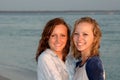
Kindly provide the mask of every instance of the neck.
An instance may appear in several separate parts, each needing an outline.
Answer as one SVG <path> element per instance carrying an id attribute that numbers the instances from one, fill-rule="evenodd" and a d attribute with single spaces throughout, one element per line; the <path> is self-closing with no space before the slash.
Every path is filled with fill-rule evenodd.
<path id="1" fill-rule="evenodd" d="M 55 52 L 60 59 L 62 60 L 63 58 L 62 52 Z"/>
<path id="2" fill-rule="evenodd" d="M 82 51 L 81 55 L 82 53 L 81 60 L 82 58 L 82 63 L 83 65 L 90 56 L 90 53 L 83 53 Z"/>

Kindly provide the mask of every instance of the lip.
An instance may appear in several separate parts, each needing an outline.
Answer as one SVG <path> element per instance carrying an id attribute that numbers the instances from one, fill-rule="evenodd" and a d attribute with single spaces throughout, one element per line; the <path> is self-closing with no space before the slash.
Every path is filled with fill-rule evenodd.
<path id="1" fill-rule="evenodd" d="M 61 47 L 61 44 L 56 44 L 55 46 L 57 47 Z"/>

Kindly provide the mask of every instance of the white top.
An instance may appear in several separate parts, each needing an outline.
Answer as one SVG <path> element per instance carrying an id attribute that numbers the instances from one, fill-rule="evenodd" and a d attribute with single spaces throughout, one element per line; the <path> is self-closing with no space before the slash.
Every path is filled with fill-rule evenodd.
<path id="1" fill-rule="evenodd" d="M 86 65 L 85 63 L 83 66 L 79 68 L 79 65 L 76 69 L 76 72 L 73 80 L 89 80 L 87 75 L 85 67 Z"/>
<path id="2" fill-rule="evenodd" d="M 75 58 L 71 55 L 73 54 L 69 53 L 66 59 L 66 64 L 65 62 L 69 76 L 69 80 L 73 80 L 73 77 L 75 72 L 75 68 L 77 60 L 75 60 Z"/>
<path id="3" fill-rule="evenodd" d="M 59 59 L 57 55 L 49 49 L 47 49 L 43 52 L 42 52 L 38 59 L 38 67 L 37 72 L 38 80 L 68 80 L 68 75 L 65 64 L 64 63 L 61 59 Z"/>

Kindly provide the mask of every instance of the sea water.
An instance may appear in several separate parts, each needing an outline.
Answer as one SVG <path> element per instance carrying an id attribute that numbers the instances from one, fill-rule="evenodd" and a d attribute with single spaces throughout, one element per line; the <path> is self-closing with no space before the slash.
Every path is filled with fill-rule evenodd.
<path id="1" fill-rule="evenodd" d="M 72 31 L 75 20 L 85 16 L 89 16 L 95 19 L 96 19 L 100 26 L 103 34 L 102 33 L 101 49 L 100 47 L 101 57 L 106 73 L 106 80 L 119 80 L 120 74 L 119 75 L 120 69 L 120 59 L 119 61 L 120 53 L 120 16 L 119 12 L 118 14 L 111 13 L 113 14 L 99 14 L 98 12 L 90 13 L 83 13 L 79 12 L 65 13 L 64 12 L 58 13 L 54 12 L 52 13 L 46 12 L 48 13 L 11 13 L 7 12 L 9 13 L 0 13 L 0 75 L 8 78 L 12 80 L 37 80 L 36 75 L 37 77 L 36 69 L 37 71 L 37 64 L 35 60 L 35 56 L 42 30 L 47 21 L 51 19 L 56 17 L 60 17 L 64 18 L 66 22 L 70 25 L 71 25 L 71 31 Z"/>

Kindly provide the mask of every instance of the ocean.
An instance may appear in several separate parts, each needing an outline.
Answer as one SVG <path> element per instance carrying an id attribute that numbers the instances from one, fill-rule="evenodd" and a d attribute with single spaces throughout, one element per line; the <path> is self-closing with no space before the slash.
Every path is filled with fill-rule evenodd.
<path id="1" fill-rule="evenodd" d="M 120 69 L 120 64 L 119 60 L 120 54 L 120 12 L 115 12 L 117 13 L 111 12 L 86 12 L 76 12 L 72 11 L 74 12 L 26 12 L 28 13 L 22 12 L 0 12 L 0 75 L 7 78 L 11 80 L 37 80 L 37 73 L 36 75 L 37 64 L 35 60 L 35 55 L 38 45 L 39 40 L 41 35 L 41 33 L 46 22 L 53 18 L 57 17 L 61 17 L 64 18 L 66 22 L 70 25 L 71 25 L 71 30 L 73 29 L 73 25 L 75 20 L 85 16 L 89 16 L 95 19 L 96 19 L 100 26 L 103 34 L 102 33 L 101 49 L 100 47 L 101 57 L 106 73 L 106 80 L 119 80 L 120 74 L 119 75 Z"/>

